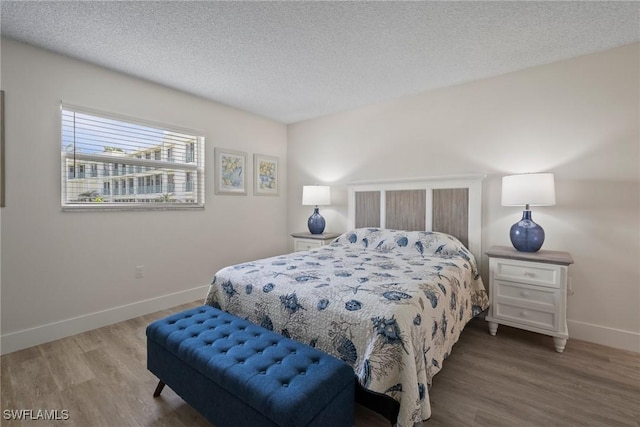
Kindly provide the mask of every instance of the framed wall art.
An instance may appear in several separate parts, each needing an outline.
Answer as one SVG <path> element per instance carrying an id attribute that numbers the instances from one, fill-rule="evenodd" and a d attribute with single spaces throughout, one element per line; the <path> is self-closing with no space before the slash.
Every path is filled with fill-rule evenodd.
<path id="1" fill-rule="evenodd" d="M 215 173 L 215 194 L 236 195 L 246 195 L 246 190 L 247 154 L 244 152 L 219 148 L 214 148 L 215 163 L 214 167 Z"/>
<path id="2" fill-rule="evenodd" d="M 254 195 L 266 195 L 275 196 L 279 195 L 279 187 L 278 166 L 279 159 L 276 157 L 259 154 L 254 154 Z"/>

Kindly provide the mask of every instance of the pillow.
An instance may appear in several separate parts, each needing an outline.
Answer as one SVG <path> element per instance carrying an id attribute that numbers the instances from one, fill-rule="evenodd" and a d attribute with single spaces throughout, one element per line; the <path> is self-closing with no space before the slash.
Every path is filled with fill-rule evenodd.
<path id="1" fill-rule="evenodd" d="M 405 231 L 375 228 L 360 228 L 344 233 L 336 239 L 335 244 L 358 245 L 363 249 L 384 252 L 400 252 L 409 254 L 430 256 L 434 255 L 443 256 L 461 256 L 470 260 L 471 254 L 465 246 L 455 237 L 445 233 L 425 231 Z"/>
<path id="2" fill-rule="evenodd" d="M 441 232 L 419 231 L 405 231 L 375 228 L 361 228 L 344 233 L 336 239 L 332 245 L 359 246 L 362 250 L 389 253 L 403 254 L 416 256 L 461 257 L 468 262 L 474 274 L 478 274 L 477 264 L 473 255 L 458 239 L 451 235 Z"/>

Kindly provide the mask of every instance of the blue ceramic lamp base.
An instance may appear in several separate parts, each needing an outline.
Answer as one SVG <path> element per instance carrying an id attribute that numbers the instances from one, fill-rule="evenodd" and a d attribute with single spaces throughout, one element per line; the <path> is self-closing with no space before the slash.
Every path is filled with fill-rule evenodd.
<path id="1" fill-rule="evenodd" d="M 308 228 L 311 234 L 322 234 L 325 228 L 325 219 L 319 214 L 319 210 L 317 206 L 314 209 L 314 213 L 309 217 L 308 222 Z"/>
<path id="2" fill-rule="evenodd" d="M 524 210 L 522 219 L 511 227 L 510 232 L 511 241 L 515 249 L 522 252 L 537 252 L 542 247 L 545 237 L 544 230 L 532 220 L 531 211 L 529 210 Z"/>

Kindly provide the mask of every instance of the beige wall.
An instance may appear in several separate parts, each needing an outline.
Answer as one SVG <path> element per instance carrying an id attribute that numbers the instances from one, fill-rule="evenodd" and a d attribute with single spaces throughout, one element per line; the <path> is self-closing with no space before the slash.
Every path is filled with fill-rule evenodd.
<path id="1" fill-rule="evenodd" d="M 327 231 L 346 232 L 346 183 L 353 181 L 407 178 L 480 172 L 488 174 L 483 186 L 483 248 L 498 244 L 509 245 L 508 229 L 521 215 L 521 208 L 500 206 L 501 177 L 506 174 L 529 172 L 554 172 L 556 180 L 557 206 L 534 208 L 533 216 L 545 229 L 547 237 L 544 249 L 571 251 L 576 263 L 570 268 L 574 293 L 568 300 L 569 333 L 572 337 L 640 351 L 640 206 L 640 160 L 639 156 L 640 134 L 640 43 L 603 52 L 426 93 L 417 96 L 374 105 L 288 126 L 289 232 L 305 230 L 310 208 L 301 206 L 301 189 L 304 184 L 325 183 L 332 185 L 332 206 L 320 210 L 327 220 Z M 486 256 L 482 260 L 485 282 L 488 263 Z"/>
<path id="2" fill-rule="evenodd" d="M 253 196 L 251 183 L 252 170 L 248 171 L 249 194 L 245 196 L 214 196 L 213 146 L 245 151 L 250 155 L 248 166 L 252 165 L 251 153 L 274 155 L 281 159 L 281 180 L 286 181 L 286 126 L 251 114 L 9 40 L 2 39 L 2 88 L 6 94 L 6 207 L 2 209 L 2 340 L 4 352 L 45 339 L 97 326 L 160 307 L 204 297 L 214 273 L 226 265 L 285 252 L 287 248 L 286 221 L 286 186 L 282 187 L 280 197 Z M 59 106 L 62 102 L 202 131 L 206 138 L 205 159 L 207 163 L 205 209 L 192 211 L 62 212 L 60 205 L 60 119 Z M 135 279 L 135 265 L 144 265 L 145 278 Z"/>

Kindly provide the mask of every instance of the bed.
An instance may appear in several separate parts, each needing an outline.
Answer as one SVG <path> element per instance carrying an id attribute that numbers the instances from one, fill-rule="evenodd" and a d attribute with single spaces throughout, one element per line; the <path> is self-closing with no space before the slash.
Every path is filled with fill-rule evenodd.
<path id="1" fill-rule="evenodd" d="M 439 372 L 466 323 L 488 307 L 488 300 L 471 247 L 479 250 L 479 233 L 469 228 L 477 219 L 479 180 L 466 178 L 455 180 L 429 180 L 419 182 L 356 184 L 349 187 L 349 222 L 356 226 L 329 245 L 314 250 L 283 255 L 227 267 L 216 273 L 205 302 L 245 318 L 266 328 L 310 345 L 342 359 L 353 368 L 360 386 L 371 396 L 382 396 L 397 403 L 397 425 L 412 426 L 431 416 L 428 392 L 434 375 Z M 468 225 L 452 224 L 465 232 L 457 232 L 467 243 L 449 233 L 433 230 L 443 216 L 459 216 Z M 446 195 L 436 195 L 439 189 L 465 191 L 466 197 Z M 389 224 L 402 224 L 403 230 L 389 229 Z M 416 218 L 399 220 L 399 216 Z M 462 208 L 466 215 L 457 215 Z"/>

